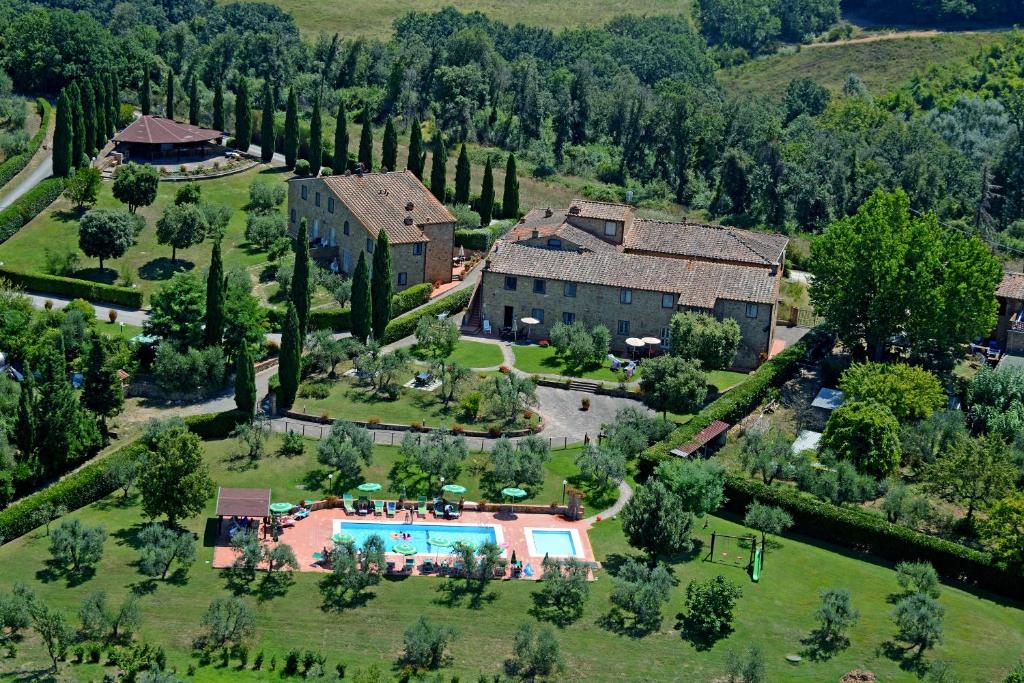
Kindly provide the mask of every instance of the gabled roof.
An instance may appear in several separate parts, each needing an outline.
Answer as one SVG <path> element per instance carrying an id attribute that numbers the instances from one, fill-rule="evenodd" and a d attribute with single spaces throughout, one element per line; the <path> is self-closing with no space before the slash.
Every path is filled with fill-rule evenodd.
<path id="1" fill-rule="evenodd" d="M 427 189 L 411 171 L 400 172 L 351 174 L 330 176 L 323 179 L 329 189 L 367 229 L 375 238 L 384 228 L 391 243 L 411 243 L 428 241 L 422 230 L 424 225 L 456 222 L 454 216 Z"/>
<path id="2" fill-rule="evenodd" d="M 999 297 L 1018 300 L 1024 300 L 1024 273 L 1004 272 L 1004 276 L 1000 284 L 997 289 L 996 295 Z"/>
<path id="3" fill-rule="evenodd" d="M 630 205 L 586 200 L 577 198 L 572 201 L 568 210 L 569 215 L 575 215 L 585 218 L 625 222 L 632 216 L 633 209 Z"/>
<path id="4" fill-rule="evenodd" d="M 539 238 L 557 237 L 587 250 L 596 252 L 603 251 L 618 251 L 616 246 L 601 239 L 588 232 L 575 227 L 567 223 L 553 224 L 532 223 L 520 222 L 506 235 L 505 239 L 512 242 L 517 241 L 533 239 L 535 230 Z"/>
<path id="5" fill-rule="evenodd" d="M 134 121 L 114 136 L 114 142 L 122 142 L 148 144 L 179 144 L 201 142 L 213 140 L 224 136 L 223 132 L 182 123 L 156 115 L 144 115 Z"/>
<path id="6" fill-rule="evenodd" d="M 737 262 L 771 266 L 779 264 L 789 239 L 782 235 L 749 231 L 730 227 L 690 223 L 678 223 L 641 219 L 636 219 L 626 233 L 623 245 L 625 249 Z"/>

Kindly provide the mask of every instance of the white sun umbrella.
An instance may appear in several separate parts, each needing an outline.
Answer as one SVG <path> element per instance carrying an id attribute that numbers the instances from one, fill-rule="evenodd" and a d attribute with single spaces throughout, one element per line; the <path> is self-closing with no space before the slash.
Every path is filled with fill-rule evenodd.
<path id="1" fill-rule="evenodd" d="M 652 336 L 642 337 L 642 341 L 650 347 L 650 353 L 653 354 L 655 348 L 661 345 L 662 341 L 661 339 Z"/>
<path id="2" fill-rule="evenodd" d="M 464 261 L 465 259 L 465 253 L 464 246 L 460 245 L 459 250 L 459 257 L 460 261 Z"/>
<path id="3" fill-rule="evenodd" d="M 625 340 L 626 345 L 630 347 L 631 351 L 631 354 L 634 354 L 636 349 L 643 347 L 645 343 L 641 338 L 630 337 Z"/>
<path id="4" fill-rule="evenodd" d="M 531 326 L 540 324 L 540 322 L 537 318 L 531 317 L 524 317 L 520 319 L 523 324 L 527 326 L 526 338 L 529 339 L 529 329 Z"/>

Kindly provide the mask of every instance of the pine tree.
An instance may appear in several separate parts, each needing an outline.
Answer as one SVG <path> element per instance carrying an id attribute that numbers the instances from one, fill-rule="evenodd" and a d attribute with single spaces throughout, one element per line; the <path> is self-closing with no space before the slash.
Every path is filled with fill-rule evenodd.
<path id="1" fill-rule="evenodd" d="M 314 177 L 318 176 L 323 163 L 323 138 L 320 97 L 317 95 L 314 100 L 310 124 L 310 137 L 309 154 L 310 174 Z"/>
<path id="2" fill-rule="evenodd" d="M 98 334 L 94 333 L 91 339 L 91 345 L 85 371 L 81 397 L 82 405 L 100 417 L 100 430 L 105 442 L 108 435 L 106 418 L 115 416 L 123 408 L 124 396 L 122 383 L 115 369 L 109 363 L 103 341 Z"/>
<path id="3" fill-rule="evenodd" d="M 311 302 L 310 271 L 310 257 L 307 220 L 304 216 L 301 221 L 299 229 L 293 244 L 295 259 L 294 269 L 291 284 L 291 299 L 294 305 L 299 322 L 300 342 L 304 342 L 308 331 L 308 319 Z"/>
<path id="4" fill-rule="evenodd" d="M 189 82 L 189 123 L 192 125 L 199 125 L 199 110 L 200 104 L 198 88 L 198 77 L 193 73 Z"/>
<path id="5" fill-rule="evenodd" d="M 226 127 L 224 107 L 223 85 L 221 81 L 217 81 L 215 88 L 213 100 L 213 104 L 212 125 L 214 130 L 224 132 Z"/>
<path id="6" fill-rule="evenodd" d="M 275 106 L 273 92 L 270 86 L 269 81 L 265 81 L 262 94 L 263 101 L 261 127 L 261 161 L 269 164 L 272 160 L 276 144 L 276 140 L 274 122 Z"/>
<path id="7" fill-rule="evenodd" d="M 68 87 L 72 110 L 72 129 L 73 133 L 72 142 L 72 164 L 73 168 L 80 168 L 82 165 L 82 159 L 85 152 L 85 128 L 84 117 L 82 108 L 80 91 L 76 83 L 72 82 Z"/>
<path id="8" fill-rule="evenodd" d="M 298 119 L 298 110 L 297 97 L 293 88 L 291 88 L 287 99 L 286 112 L 284 131 L 284 148 L 285 164 L 288 169 L 293 169 L 297 160 L 299 142 Z"/>
<path id="9" fill-rule="evenodd" d="M 455 191 L 454 200 L 455 204 L 459 204 L 468 205 L 470 201 L 470 190 L 471 168 L 465 143 L 462 143 L 457 162 L 455 180 Z"/>
<path id="10" fill-rule="evenodd" d="M 301 349 L 298 317 L 293 303 L 288 301 L 282 337 L 279 361 L 279 374 L 280 386 L 277 403 L 280 408 L 287 409 L 293 405 L 300 381 L 301 363 Z"/>
<path id="11" fill-rule="evenodd" d="M 224 330 L 225 318 L 226 284 L 222 258 L 221 243 L 219 239 L 213 243 L 210 268 L 207 279 L 206 296 L 206 315 L 204 335 L 204 341 L 207 346 L 217 346 L 221 344 Z"/>
<path id="12" fill-rule="evenodd" d="M 381 164 L 383 169 L 390 171 L 396 171 L 398 146 L 398 137 L 396 128 L 392 117 L 388 116 L 386 120 L 383 138 L 383 143 Z"/>
<path id="13" fill-rule="evenodd" d="M 235 105 L 235 148 L 245 152 L 251 144 L 252 136 L 252 113 L 250 104 L 247 78 L 240 78 Z"/>
<path id="14" fill-rule="evenodd" d="M 235 392 L 234 399 L 238 410 L 244 414 L 249 423 L 255 418 L 257 406 L 257 390 L 252 356 L 248 344 L 243 339 L 239 346 L 236 356 L 235 385 Z"/>
<path id="15" fill-rule="evenodd" d="M 518 218 L 519 210 L 519 183 L 517 178 L 516 161 L 513 153 L 510 153 L 508 157 L 504 187 L 502 209 L 504 217 L 509 218 Z"/>
<path id="16" fill-rule="evenodd" d="M 353 276 L 350 305 L 351 309 L 351 330 L 354 337 L 365 343 L 371 332 L 372 320 L 372 305 L 369 270 L 366 263 L 365 252 L 361 250 Z"/>
<path id="17" fill-rule="evenodd" d="M 73 147 L 73 108 L 66 88 L 61 90 L 57 103 L 56 119 L 53 143 L 53 174 L 58 177 L 68 177 L 73 167 L 72 161 Z"/>
<path id="18" fill-rule="evenodd" d="M 371 286 L 371 296 L 372 330 L 375 339 L 382 339 L 391 316 L 391 302 L 394 288 L 393 281 L 394 276 L 393 272 L 389 240 L 386 231 L 381 229 L 378 234 L 374 253 Z"/>
<path id="19" fill-rule="evenodd" d="M 369 110 L 364 108 L 362 126 L 359 143 L 358 154 L 358 160 L 363 166 L 365 171 L 369 172 L 373 170 L 374 165 L 373 160 L 373 137 L 372 122 Z"/>
<path id="20" fill-rule="evenodd" d="M 151 112 L 151 85 L 148 65 L 144 67 L 143 83 L 139 94 L 140 100 L 140 106 L 143 115 L 149 115 Z"/>
<path id="21" fill-rule="evenodd" d="M 348 168 L 348 155 L 349 137 L 347 129 L 347 114 L 344 103 L 340 103 L 336 121 L 332 164 L 332 168 L 335 174 L 343 174 Z"/>
<path id="22" fill-rule="evenodd" d="M 24 379 L 20 387 L 19 401 L 15 434 L 16 444 L 22 454 L 22 460 L 30 460 L 35 455 L 37 428 L 35 390 L 35 377 L 27 361 L 23 364 Z"/>
<path id="23" fill-rule="evenodd" d="M 106 87 L 103 80 L 99 76 L 95 76 L 92 80 L 93 91 L 96 105 L 95 109 L 96 123 L 95 133 L 96 137 L 95 142 L 97 148 L 101 148 L 105 146 L 106 142 L 110 137 L 108 133 L 110 126 L 107 120 L 110 114 L 109 103 Z"/>
<path id="24" fill-rule="evenodd" d="M 82 99 L 83 117 L 84 126 L 83 127 L 83 151 L 90 158 L 95 155 L 97 135 L 96 134 L 96 105 L 95 98 L 90 80 L 83 78 L 78 83 Z"/>
<path id="25" fill-rule="evenodd" d="M 488 155 L 485 165 L 482 182 L 480 197 L 477 206 L 477 212 L 479 213 L 482 227 L 488 226 L 492 218 L 495 195 L 492 166 L 490 155 Z"/>
<path id="26" fill-rule="evenodd" d="M 416 177 L 422 181 L 425 158 L 425 154 L 423 147 L 422 130 L 418 119 L 414 119 L 411 124 L 409 150 L 407 162 L 407 170 L 411 171 Z"/>
<path id="27" fill-rule="evenodd" d="M 166 80 L 165 105 L 165 117 L 172 120 L 174 119 L 175 107 L 175 77 L 172 69 L 168 68 Z"/>
<path id="28" fill-rule="evenodd" d="M 446 184 L 447 151 L 441 131 L 437 130 L 435 133 L 433 142 L 431 174 L 430 179 L 430 191 L 441 203 L 445 202 Z"/>
<path id="29" fill-rule="evenodd" d="M 117 131 L 120 125 L 120 113 L 121 101 L 119 81 L 116 74 L 110 74 L 108 82 L 107 93 L 109 101 L 110 111 L 108 126 L 108 136 L 112 137 Z"/>

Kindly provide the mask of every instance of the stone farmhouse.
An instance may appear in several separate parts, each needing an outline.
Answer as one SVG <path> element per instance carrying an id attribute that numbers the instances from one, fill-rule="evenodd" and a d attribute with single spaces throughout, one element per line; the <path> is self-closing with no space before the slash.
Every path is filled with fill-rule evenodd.
<path id="1" fill-rule="evenodd" d="M 379 173 L 348 172 L 343 175 L 289 179 L 288 204 L 289 231 L 294 236 L 300 228 L 302 219 L 306 219 L 312 259 L 334 271 L 349 275 L 355 269 L 360 252 L 365 252 L 368 265 L 372 265 L 372 256 L 380 230 L 385 230 L 390 242 L 396 292 L 425 281 L 436 285 L 451 282 L 455 218 L 429 191 L 413 173 L 406 171 Z"/>
<path id="2" fill-rule="evenodd" d="M 465 320 L 466 328 L 500 330 L 520 327 L 523 316 L 541 321 L 530 329 L 531 337 L 542 338 L 556 322 L 606 325 L 612 334 L 612 348 L 624 352 L 626 338 L 652 336 L 668 344 L 670 319 L 679 311 L 707 312 L 719 319 L 732 318 L 739 323 L 743 340 L 734 367 L 751 370 L 768 357 L 774 338 L 774 324 L 788 239 L 784 236 L 695 223 L 674 223 L 636 218 L 632 206 L 576 199 L 567 210 L 533 209 L 491 250 Z"/>

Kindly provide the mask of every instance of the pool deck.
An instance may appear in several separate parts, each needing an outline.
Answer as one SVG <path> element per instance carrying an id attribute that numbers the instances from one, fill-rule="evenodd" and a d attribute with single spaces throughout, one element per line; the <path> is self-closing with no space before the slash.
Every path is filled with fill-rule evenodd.
<path id="1" fill-rule="evenodd" d="M 514 550 L 518 561 L 532 565 L 533 576 L 520 575 L 523 580 L 535 580 L 540 578 L 543 555 L 538 556 L 531 553 L 532 543 L 528 542 L 527 534 L 530 529 L 557 530 L 574 530 L 573 538 L 582 561 L 594 562 L 594 553 L 587 534 L 590 524 L 585 521 L 569 521 L 558 515 L 526 513 L 517 513 L 511 516 L 506 512 L 479 511 L 463 511 L 461 519 L 448 521 L 436 518 L 429 511 L 426 518 L 414 518 L 413 524 L 497 526 L 501 529 L 502 546 L 508 559 Z M 299 560 L 300 571 L 315 572 L 327 572 L 316 561 L 313 553 L 321 553 L 332 545 L 331 537 L 335 532 L 335 520 L 341 520 L 343 525 L 372 522 L 393 524 L 397 527 L 404 526 L 405 512 L 400 510 L 394 518 L 370 515 L 347 515 L 341 507 L 313 511 L 308 518 L 297 522 L 294 527 L 286 528 L 280 537 L 280 542 L 290 544 Z M 230 567 L 236 556 L 225 534 L 218 540 L 212 564 L 216 568 Z M 421 576 L 420 566 L 424 560 L 436 558 L 436 553 L 415 555 L 416 569 L 412 575 Z M 404 556 L 388 553 L 386 558 L 400 566 L 404 563 Z"/>

